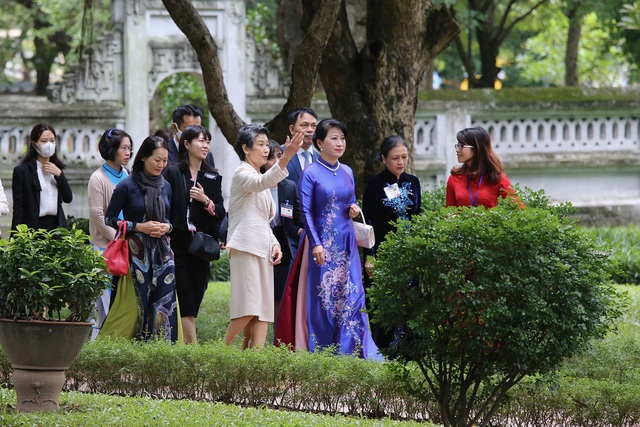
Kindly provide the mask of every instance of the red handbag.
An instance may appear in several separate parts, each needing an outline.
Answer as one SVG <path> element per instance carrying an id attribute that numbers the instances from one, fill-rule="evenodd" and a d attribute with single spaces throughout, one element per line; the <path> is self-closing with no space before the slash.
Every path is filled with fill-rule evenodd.
<path id="1" fill-rule="evenodd" d="M 125 238 L 126 230 L 126 221 L 120 221 L 118 230 L 113 240 L 109 242 L 103 253 L 107 267 L 110 273 L 115 276 L 124 276 L 129 273 L 129 247 L 128 242 Z"/>

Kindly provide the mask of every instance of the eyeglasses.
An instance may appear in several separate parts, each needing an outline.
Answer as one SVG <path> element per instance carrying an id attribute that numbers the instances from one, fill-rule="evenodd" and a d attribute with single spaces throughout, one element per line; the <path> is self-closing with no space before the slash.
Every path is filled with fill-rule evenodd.
<path id="1" fill-rule="evenodd" d="M 460 151 L 465 148 L 475 148 L 474 146 L 468 145 L 464 145 L 460 143 L 455 143 L 454 146 L 455 150 L 460 150 Z"/>

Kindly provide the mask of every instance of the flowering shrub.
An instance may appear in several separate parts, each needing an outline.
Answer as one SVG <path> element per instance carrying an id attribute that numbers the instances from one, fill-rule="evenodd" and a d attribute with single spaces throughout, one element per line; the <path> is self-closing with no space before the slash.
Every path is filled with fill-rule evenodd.
<path id="1" fill-rule="evenodd" d="M 384 327 L 401 330 L 401 339 L 383 352 L 401 361 L 416 363 L 423 375 L 423 380 L 408 385 L 418 394 L 430 391 L 440 404 L 442 424 L 461 426 L 484 425 L 498 409 L 508 390 L 526 376 L 556 370 L 565 358 L 583 349 L 590 339 L 603 336 L 619 314 L 617 296 L 610 282 L 611 263 L 606 252 L 574 222 L 568 219 L 566 206 L 552 207 L 540 193 L 520 192 L 519 196 L 526 206 L 522 209 L 505 199 L 495 208 L 437 208 L 429 196 L 425 196 L 431 209 L 409 221 L 399 221 L 398 231 L 388 236 L 380 248 L 374 272 L 374 285 L 370 292 L 372 319 Z"/>

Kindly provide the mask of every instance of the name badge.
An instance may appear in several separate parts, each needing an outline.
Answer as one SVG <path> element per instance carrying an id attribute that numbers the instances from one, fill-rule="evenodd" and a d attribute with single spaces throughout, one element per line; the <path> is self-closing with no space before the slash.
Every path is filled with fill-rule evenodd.
<path id="1" fill-rule="evenodd" d="M 293 217 L 293 206 L 286 201 L 280 205 L 280 211 L 281 217 L 292 219 Z"/>
<path id="2" fill-rule="evenodd" d="M 391 200 L 401 195 L 398 184 L 394 182 L 394 184 L 386 186 L 384 189 L 386 195 L 389 200 Z"/>

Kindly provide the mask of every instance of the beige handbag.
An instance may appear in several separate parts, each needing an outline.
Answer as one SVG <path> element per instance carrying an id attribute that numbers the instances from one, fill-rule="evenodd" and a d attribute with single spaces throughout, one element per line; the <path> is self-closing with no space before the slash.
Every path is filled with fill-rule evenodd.
<path id="1" fill-rule="evenodd" d="M 364 248 L 371 249 L 375 244 L 375 235 L 373 227 L 370 225 L 366 224 L 362 210 L 361 209 L 360 214 L 362 219 L 362 223 L 360 222 L 353 221 L 357 245 Z"/>

